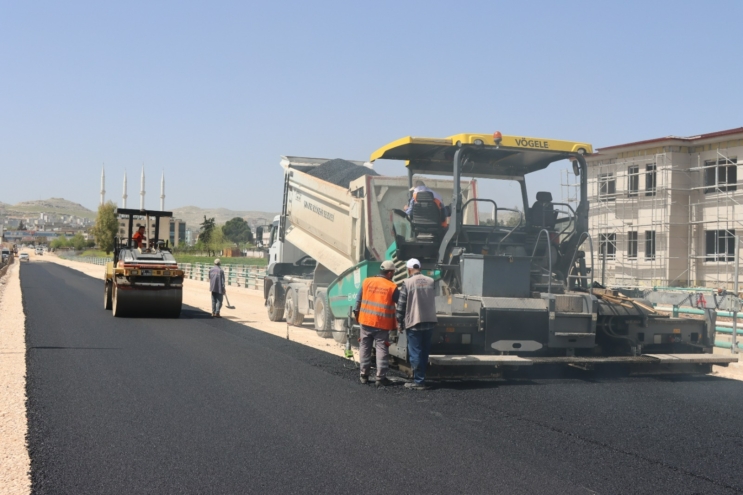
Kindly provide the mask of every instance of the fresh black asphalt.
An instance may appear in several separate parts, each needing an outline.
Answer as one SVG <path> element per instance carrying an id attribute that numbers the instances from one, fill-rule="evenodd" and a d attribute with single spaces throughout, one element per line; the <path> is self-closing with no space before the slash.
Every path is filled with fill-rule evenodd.
<path id="1" fill-rule="evenodd" d="M 563 378 L 444 384 L 434 391 L 416 392 L 394 386 L 380 391 L 357 383 L 357 373 L 350 362 L 224 319 L 216 320 L 193 308 L 185 308 L 181 319 L 118 319 L 103 309 L 102 282 L 53 263 L 30 263 L 20 269 L 27 333 L 29 447 L 33 492 L 41 494 L 295 493 L 466 494 L 573 493 L 743 493 L 743 383 L 719 378 L 603 378 L 594 374 L 571 373 Z"/>

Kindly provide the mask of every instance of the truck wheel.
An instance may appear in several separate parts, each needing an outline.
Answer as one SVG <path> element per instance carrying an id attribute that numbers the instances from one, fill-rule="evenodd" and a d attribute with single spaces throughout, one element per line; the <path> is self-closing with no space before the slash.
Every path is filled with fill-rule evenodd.
<path id="1" fill-rule="evenodd" d="M 105 281 L 104 288 L 104 310 L 112 310 L 112 290 L 110 281 Z"/>
<path id="2" fill-rule="evenodd" d="M 266 303 L 267 310 L 270 321 L 276 322 L 281 321 L 284 317 L 284 302 L 277 297 L 277 292 L 276 283 L 270 287 L 267 298 Z"/>
<path id="3" fill-rule="evenodd" d="M 334 340 L 340 344 L 345 344 L 347 340 L 347 329 L 348 331 L 347 319 L 337 319 L 333 321 L 333 336 Z"/>
<path id="4" fill-rule="evenodd" d="M 287 323 L 296 326 L 301 326 L 305 316 L 299 312 L 298 307 L 297 295 L 294 289 L 289 288 L 286 293 L 285 306 L 284 311 Z"/>
<path id="5" fill-rule="evenodd" d="M 334 335 L 332 314 L 329 307 L 327 291 L 323 290 L 318 290 L 315 296 L 314 305 L 314 312 L 315 328 L 318 335 L 323 338 L 330 338 Z"/>

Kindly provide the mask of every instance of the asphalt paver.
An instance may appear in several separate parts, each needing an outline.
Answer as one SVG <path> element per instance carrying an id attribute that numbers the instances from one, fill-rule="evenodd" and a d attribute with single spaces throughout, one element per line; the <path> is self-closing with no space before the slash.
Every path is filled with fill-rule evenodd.
<path id="1" fill-rule="evenodd" d="M 743 493 L 740 456 L 743 451 L 743 383 L 714 377 L 603 377 L 595 373 L 571 372 L 556 378 L 520 378 L 498 381 L 443 382 L 430 391 L 409 391 L 399 384 L 381 389 L 358 384 L 358 372 L 350 361 L 186 307 L 180 319 L 116 318 L 103 309 L 103 283 L 70 269 L 49 262 L 24 265 L 21 275 L 27 333 L 28 441 L 34 494 L 140 493 L 455 493 L 472 494 L 567 493 Z"/>

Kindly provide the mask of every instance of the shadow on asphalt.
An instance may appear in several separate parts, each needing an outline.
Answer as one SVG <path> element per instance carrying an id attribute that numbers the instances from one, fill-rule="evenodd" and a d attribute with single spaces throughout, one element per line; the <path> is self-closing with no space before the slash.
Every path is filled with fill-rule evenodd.
<path id="1" fill-rule="evenodd" d="M 189 319 L 212 319 L 211 314 L 205 311 L 195 308 L 184 306 L 181 311 L 180 318 Z"/>

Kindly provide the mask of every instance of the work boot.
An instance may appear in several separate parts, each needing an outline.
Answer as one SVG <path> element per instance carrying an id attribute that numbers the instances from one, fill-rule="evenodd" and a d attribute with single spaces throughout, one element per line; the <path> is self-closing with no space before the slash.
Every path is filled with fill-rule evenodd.
<path id="1" fill-rule="evenodd" d="M 359 379 L 361 384 L 367 384 L 368 382 L 368 376 L 366 375 L 360 375 L 360 377 Z"/>
<path id="2" fill-rule="evenodd" d="M 215 317 L 215 313 L 211 313 L 211 317 L 214 318 Z"/>
<path id="3" fill-rule="evenodd" d="M 379 377 L 376 379 L 375 386 L 378 387 L 382 387 L 392 385 L 392 381 L 385 377 Z"/>
<path id="4" fill-rule="evenodd" d="M 404 388 L 414 390 L 428 390 L 430 387 L 424 383 L 408 382 L 410 383 L 405 383 Z"/>
<path id="5" fill-rule="evenodd" d="M 215 315 L 215 317 L 220 318 L 221 318 L 221 316 L 219 312 L 218 311 Z"/>

